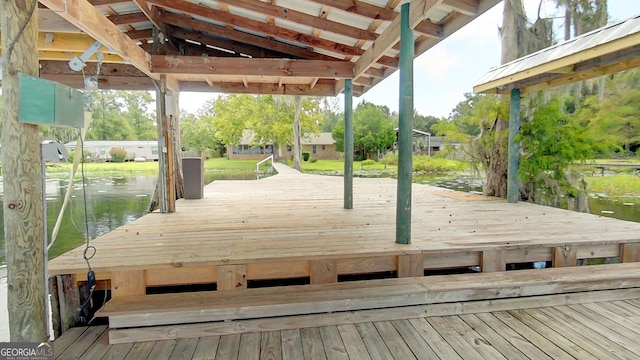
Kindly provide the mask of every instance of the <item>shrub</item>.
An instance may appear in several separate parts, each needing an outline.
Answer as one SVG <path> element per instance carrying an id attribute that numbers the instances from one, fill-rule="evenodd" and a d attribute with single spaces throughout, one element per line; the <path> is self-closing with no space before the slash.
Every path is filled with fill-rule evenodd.
<path id="1" fill-rule="evenodd" d="M 380 162 L 387 165 L 397 165 L 398 163 L 398 154 L 393 152 L 389 152 L 385 154 L 381 160 L 380 158 Z"/>
<path id="2" fill-rule="evenodd" d="M 318 162 L 318 159 L 314 158 L 312 158 L 308 161 L 311 163 L 315 163 Z"/>
<path id="3" fill-rule="evenodd" d="M 434 172 L 439 173 L 446 172 L 459 171 L 465 169 L 465 164 L 459 161 L 451 160 L 440 158 L 435 158 L 427 156 L 413 156 L 413 171 L 422 172 Z"/>
<path id="4" fill-rule="evenodd" d="M 367 166 L 374 165 L 376 162 L 375 161 L 371 159 L 367 159 L 367 160 L 362 161 L 362 166 Z"/>
<path id="5" fill-rule="evenodd" d="M 111 149 L 110 149 L 109 153 L 111 157 L 111 162 L 121 163 L 126 161 L 127 151 L 122 148 L 113 148 Z"/>
<path id="6" fill-rule="evenodd" d="M 302 157 L 304 161 L 308 161 L 310 158 L 310 153 L 308 152 L 302 152 Z"/>
<path id="7" fill-rule="evenodd" d="M 82 162 L 87 162 L 91 157 L 91 151 L 86 149 L 82 151 L 84 156 L 79 160 Z M 74 161 L 74 157 L 75 151 L 71 151 L 70 153 L 69 151 L 68 162 L 71 163 Z"/>

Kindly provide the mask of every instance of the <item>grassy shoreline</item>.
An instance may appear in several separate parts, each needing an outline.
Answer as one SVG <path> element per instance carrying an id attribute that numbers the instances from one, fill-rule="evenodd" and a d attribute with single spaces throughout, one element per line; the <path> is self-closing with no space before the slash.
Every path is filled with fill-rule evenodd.
<path id="1" fill-rule="evenodd" d="M 618 171 L 606 176 L 598 176 L 591 165 L 605 163 L 640 163 L 640 160 L 625 161 L 614 159 L 599 159 L 580 165 L 576 165 L 577 169 L 584 173 L 589 193 L 598 194 L 607 194 L 613 196 L 635 196 L 640 195 L 640 176 L 635 175 L 632 171 Z M 84 173 L 111 173 L 132 174 L 141 173 L 147 175 L 157 173 L 158 169 L 158 162 L 129 162 L 125 163 L 84 163 Z M 205 171 L 221 171 L 254 172 L 257 161 L 253 160 L 228 160 L 224 158 L 215 158 L 204 161 Z M 320 160 L 315 162 L 303 162 L 303 171 L 322 173 L 341 173 L 344 168 L 343 160 Z M 382 170 L 386 173 L 393 173 L 397 171 L 397 166 L 391 164 L 387 165 L 380 162 L 370 162 L 355 161 L 354 166 L 355 171 L 378 173 Z M 54 174 L 70 173 L 73 164 L 56 164 L 47 167 L 47 173 Z"/>

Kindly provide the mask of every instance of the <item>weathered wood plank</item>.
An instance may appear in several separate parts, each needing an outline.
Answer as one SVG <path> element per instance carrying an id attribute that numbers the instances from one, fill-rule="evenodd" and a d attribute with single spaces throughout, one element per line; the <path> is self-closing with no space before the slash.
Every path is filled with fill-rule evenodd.
<path id="1" fill-rule="evenodd" d="M 112 298 L 131 296 L 142 295 L 146 295 L 146 289 L 144 271 L 140 270 L 129 270 L 127 271 L 118 271 L 112 272 L 111 287 L 112 285 Z"/>
<path id="2" fill-rule="evenodd" d="M 372 360 L 379 359 L 388 359 L 393 358 L 390 351 L 379 333 L 373 323 L 361 323 L 355 325 L 370 355 Z"/>
<path id="3" fill-rule="evenodd" d="M 515 318 L 507 312 L 495 312 L 492 314 L 507 326 L 518 333 L 524 338 L 542 350 L 554 359 L 573 359 L 573 357 L 541 334 L 540 334 Z"/>
<path id="4" fill-rule="evenodd" d="M 558 267 L 575 266 L 577 265 L 577 250 L 575 247 L 567 246 L 563 246 L 561 247 L 557 247 L 553 248 L 553 258 L 552 263 L 554 267 Z"/>
<path id="5" fill-rule="evenodd" d="M 461 315 L 456 318 L 456 317 L 451 317 L 450 323 L 460 331 L 460 328 L 464 328 L 465 326 L 458 321 L 458 318 L 466 324 L 465 333 L 466 334 L 471 334 L 471 341 L 477 341 L 474 332 L 477 333 L 478 339 L 482 339 L 486 341 L 503 356 L 510 360 L 515 359 L 527 360 L 529 358 L 515 346 L 502 336 L 483 322 L 477 316 L 469 314 L 470 315 Z M 468 336 L 466 340 L 470 340 Z"/>
<path id="6" fill-rule="evenodd" d="M 238 359 L 256 360 L 260 359 L 260 354 L 262 337 L 262 333 L 245 333 L 241 335 Z"/>
<path id="7" fill-rule="evenodd" d="M 200 337 L 194 353 L 192 359 L 193 360 L 213 360 L 216 354 L 218 346 L 219 346 L 220 336 L 208 336 L 204 337 Z"/>
<path id="8" fill-rule="evenodd" d="M 335 283 L 338 279 L 337 276 L 337 270 L 336 261 L 332 259 L 322 259 L 318 260 L 310 260 L 310 274 L 311 284 Z"/>
<path id="9" fill-rule="evenodd" d="M 620 260 L 623 262 L 636 262 L 640 261 L 640 243 L 628 243 L 620 245 Z"/>
<path id="10" fill-rule="evenodd" d="M 625 349 L 621 352 L 614 346 L 609 345 L 607 340 L 600 335 L 582 326 L 577 322 L 569 318 L 559 317 L 556 315 L 551 315 L 539 309 L 529 309 L 525 312 L 539 321 L 549 325 L 557 331 L 561 333 L 569 340 L 577 344 L 591 354 L 599 358 L 610 358 L 622 355 L 628 352 Z"/>
<path id="11" fill-rule="evenodd" d="M 156 359 L 161 360 L 168 359 L 171 354 L 176 346 L 177 342 L 176 340 L 164 340 L 155 342 L 153 348 L 149 354 L 148 359 Z"/>
<path id="12" fill-rule="evenodd" d="M 338 325 L 337 327 L 343 340 L 345 347 L 345 349 L 350 359 L 363 359 L 361 360 L 371 359 L 368 352 L 366 347 L 355 325 L 351 324 L 346 324 L 342 325 Z"/>
<path id="13" fill-rule="evenodd" d="M 219 291 L 228 290 L 233 290 L 246 289 L 247 285 L 246 265 L 221 265 L 217 267 L 217 288 Z"/>
<path id="14" fill-rule="evenodd" d="M 181 339 L 177 340 L 176 346 L 171 353 L 170 360 L 191 360 L 195 352 L 196 348 L 198 344 L 198 338 L 188 338 L 186 339 Z"/>
<path id="15" fill-rule="evenodd" d="M 553 359 L 541 349 L 529 342 L 527 338 L 507 326 L 490 313 L 480 313 L 473 315 L 483 322 L 487 327 L 501 336 L 520 351 L 526 355 L 531 359 L 540 359 L 551 360 Z M 460 315 L 466 322 L 469 315 Z"/>
<path id="16" fill-rule="evenodd" d="M 481 257 L 481 267 L 483 272 L 497 272 L 506 270 L 506 255 L 504 250 L 492 250 L 490 251 L 483 251 Z"/>
<path id="17" fill-rule="evenodd" d="M 295 360 L 304 358 L 304 354 L 301 335 L 299 329 L 291 329 L 287 330 L 281 330 L 282 354 L 282 360 Z"/>
<path id="18" fill-rule="evenodd" d="M 282 342 L 281 333 L 278 331 L 264 331 L 262 335 L 260 347 L 260 360 L 278 360 L 282 359 Z"/>
<path id="19" fill-rule="evenodd" d="M 375 322 L 374 325 L 389 350 L 396 358 L 407 359 L 415 359 L 416 357 L 405 341 L 402 338 L 399 333 L 390 321 L 383 321 L 381 322 Z"/>
<path id="20" fill-rule="evenodd" d="M 320 333 L 318 328 L 312 328 L 305 328 L 300 330 L 300 334 L 302 342 L 302 346 L 305 359 L 327 359 L 324 350 Z"/>
<path id="21" fill-rule="evenodd" d="M 398 277 L 409 277 L 424 276 L 424 260 L 422 254 L 411 254 L 409 255 L 402 255 L 398 256 L 398 268 L 397 273 Z"/>
<path id="22" fill-rule="evenodd" d="M 324 349 L 325 354 L 328 360 L 349 360 L 349 357 L 342 339 L 339 332 L 338 328 L 335 326 L 329 326 L 325 327 L 319 327 L 319 329 Z"/>
<path id="23" fill-rule="evenodd" d="M 219 344 L 217 350 L 215 358 L 217 360 L 233 360 L 238 359 L 238 355 L 240 348 L 241 334 L 232 334 L 228 335 L 221 336 Z"/>
<path id="24" fill-rule="evenodd" d="M 82 356 L 100 337 L 106 330 L 107 326 L 96 326 L 94 327 L 90 327 L 85 331 L 77 338 L 73 342 L 70 346 L 63 351 L 60 355 L 56 355 L 56 359 L 76 359 Z"/>
<path id="25" fill-rule="evenodd" d="M 155 345 L 155 342 L 139 342 L 134 344 L 132 348 L 129 352 L 125 358 L 125 360 L 144 360 L 148 359 Z"/>

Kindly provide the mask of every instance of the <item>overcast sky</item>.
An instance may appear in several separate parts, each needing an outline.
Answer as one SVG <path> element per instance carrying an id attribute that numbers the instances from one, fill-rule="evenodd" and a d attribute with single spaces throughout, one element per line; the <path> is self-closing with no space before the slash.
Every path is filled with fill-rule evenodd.
<path id="1" fill-rule="evenodd" d="M 501 24 L 503 4 L 499 4 L 451 36 L 418 57 L 414 63 L 414 106 L 420 114 L 441 117 L 447 117 L 456 104 L 464 99 L 464 93 L 471 92 L 476 81 L 490 69 L 499 65 L 500 57 L 500 42 L 497 27 Z M 364 100 L 380 105 L 386 105 L 393 111 L 398 111 L 398 72 L 396 72 L 370 90 L 364 95 L 353 100 L 356 104 Z M 608 0 L 610 22 L 615 22 L 640 14 L 640 0 Z M 196 93 L 182 92 L 180 98 L 180 107 L 193 114 L 206 100 L 218 95 L 213 93 Z M 542 16 L 551 17 L 560 15 L 552 0 L 543 0 Z M 524 0 L 528 12 L 535 15 L 539 0 Z M 560 29 L 555 30 L 560 33 Z"/>

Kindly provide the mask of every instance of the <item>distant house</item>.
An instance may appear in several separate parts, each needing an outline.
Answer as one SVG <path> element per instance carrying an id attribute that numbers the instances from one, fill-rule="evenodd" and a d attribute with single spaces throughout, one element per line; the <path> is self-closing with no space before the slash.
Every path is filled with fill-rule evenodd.
<path id="1" fill-rule="evenodd" d="M 144 141 L 124 141 L 107 140 L 103 141 L 85 141 L 83 146 L 84 150 L 90 151 L 90 161 L 110 161 L 111 159 L 110 150 L 114 148 L 122 148 L 127 152 L 126 161 L 158 161 L 158 142 L 154 140 Z M 74 151 L 77 145 L 77 141 L 75 141 L 64 144 L 70 152 Z"/>
<path id="2" fill-rule="evenodd" d="M 447 147 L 459 148 L 460 144 L 451 142 L 444 136 L 432 136 L 430 133 L 415 129 L 413 129 L 413 150 L 414 154 L 429 155 L 433 155 Z M 397 148 L 397 140 L 393 147 L 395 151 Z M 398 134 L 398 128 L 396 128 L 396 139 Z"/>
<path id="3" fill-rule="evenodd" d="M 275 158 L 288 159 L 293 155 L 293 145 L 276 145 L 272 144 L 262 145 L 252 145 L 254 142 L 254 133 L 246 129 L 239 144 L 227 146 L 227 155 L 229 160 L 261 160 L 273 154 Z M 307 134 L 302 137 L 302 152 L 306 152 L 310 153 L 310 157 L 321 160 L 328 159 L 339 159 L 341 154 L 335 150 L 335 141 L 329 131 L 317 134 Z"/>

